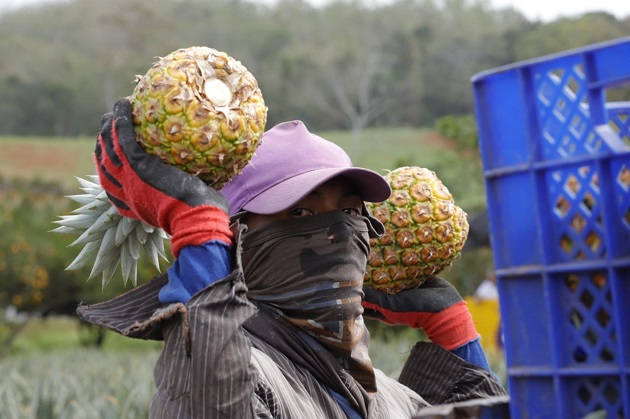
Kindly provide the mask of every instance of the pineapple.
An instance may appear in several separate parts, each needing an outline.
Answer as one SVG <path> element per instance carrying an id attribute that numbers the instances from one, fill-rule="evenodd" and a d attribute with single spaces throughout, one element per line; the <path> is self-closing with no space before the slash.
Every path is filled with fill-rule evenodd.
<path id="1" fill-rule="evenodd" d="M 460 254 L 466 240 L 469 228 L 466 213 L 456 205 L 450 192 L 433 171 L 419 167 L 401 167 L 385 175 L 392 189 L 392 194 L 387 201 L 379 203 L 366 203 L 368 210 L 385 225 L 385 234 L 379 238 L 371 239 L 371 248 L 364 280 L 364 284 L 378 290 L 392 294 L 407 289 L 415 288 L 451 265 Z"/>
<path id="2" fill-rule="evenodd" d="M 177 50 L 156 62 L 144 76 L 138 76 L 136 87 L 130 97 L 137 141 L 146 152 L 156 155 L 166 162 L 196 176 L 216 189 L 220 189 L 248 163 L 260 143 L 266 122 L 267 110 L 256 80 L 241 63 L 224 53 L 208 47 L 192 47 Z M 79 269 L 92 261 L 93 265 L 89 279 L 101 274 L 103 288 L 108 285 L 119 265 L 125 285 L 129 281 L 137 286 L 137 265 L 140 255 L 140 249 L 144 249 L 151 263 L 160 271 L 159 259 L 166 259 L 163 242 L 170 237 L 162 230 L 120 215 L 108 199 L 96 175 L 78 179 L 83 193 L 68 197 L 82 206 L 69 215 L 61 216 L 55 223 L 60 225 L 51 232 L 79 235 L 71 245 L 84 247 L 67 269 Z"/>
<path id="3" fill-rule="evenodd" d="M 260 142 L 266 122 L 267 109 L 255 78 L 242 64 L 223 52 L 207 47 L 191 47 L 184 49 L 179 49 L 160 59 L 149 69 L 145 76 L 137 76 L 137 83 L 131 98 L 137 140 L 144 150 L 159 157 L 164 161 L 198 177 L 218 190 L 248 163 Z"/>

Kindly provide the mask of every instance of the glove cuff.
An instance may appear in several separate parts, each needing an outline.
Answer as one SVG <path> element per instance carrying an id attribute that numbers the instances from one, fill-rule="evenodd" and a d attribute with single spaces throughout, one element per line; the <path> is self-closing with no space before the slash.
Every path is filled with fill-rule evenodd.
<path id="1" fill-rule="evenodd" d="M 427 317 L 422 321 L 425 325 L 423 328 L 429 338 L 433 342 L 441 346 L 450 351 L 459 347 L 475 339 L 480 336 L 476 329 L 472 317 L 465 301 L 461 301 L 442 311 L 437 313 L 423 313 Z"/>
<path id="2" fill-rule="evenodd" d="M 233 233 L 229 227 L 229 217 L 223 210 L 217 207 L 209 205 L 202 205 L 194 207 L 189 207 L 182 203 L 182 209 L 173 211 L 176 216 L 170 221 L 169 226 L 171 237 L 171 250 L 175 258 L 177 258 L 181 249 L 189 245 L 199 246 L 212 240 L 220 241 L 228 246 L 232 246 L 233 240 Z"/>
<path id="3" fill-rule="evenodd" d="M 432 342 L 450 351 L 480 336 L 475 327 L 472 317 L 465 301 L 460 301 L 441 311 L 433 312 L 392 311 L 370 302 L 363 300 L 362 304 L 365 309 L 375 312 L 379 314 L 379 320 L 385 323 L 394 325 L 399 324 L 405 324 L 411 327 L 423 329 Z"/>

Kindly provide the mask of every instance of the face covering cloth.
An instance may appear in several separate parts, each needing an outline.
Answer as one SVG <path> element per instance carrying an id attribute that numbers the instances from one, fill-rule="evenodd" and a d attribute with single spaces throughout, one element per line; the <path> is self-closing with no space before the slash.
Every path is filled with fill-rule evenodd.
<path id="1" fill-rule="evenodd" d="M 374 371 L 368 354 L 369 334 L 362 318 L 363 277 L 369 251 L 369 220 L 365 217 L 335 211 L 319 215 L 280 221 L 245 234 L 242 255 L 243 268 L 248 291 L 247 295 L 260 309 L 260 313 L 245 324 L 246 329 L 287 355 L 293 362 L 307 368 L 324 384 L 340 392 L 366 413 L 369 394 L 376 391 Z M 343 378 L 348 373 L 361 385 L 355 389 L 351 381 Z"/>

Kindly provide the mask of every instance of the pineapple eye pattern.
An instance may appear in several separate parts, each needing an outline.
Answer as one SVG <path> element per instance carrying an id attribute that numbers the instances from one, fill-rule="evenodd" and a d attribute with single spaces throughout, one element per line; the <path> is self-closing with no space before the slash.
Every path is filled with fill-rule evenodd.
<path id="1" fill-rule="evenodd" d="M 177 50 L 157 61 L 144 76 L 137 77 L 137 84 L 131 97 L 133 107 L 134 123 L 138 141 L 145 151 L 158 156 L 164 161 L 198 177 L 208 184 L 219 189 L 241 170 L 249 162 L 260 142 L 266 123 L 267 109 L 255 78 L 242 64 L 223 52 L 207 47 L 193 47 Z"/>
<path id="2" fill-rule="evenodd" d="M 364 280 L 365 285 L 391 294 L 420 286 L 428 279 L 449 267 L 459 256 L 467 238 L 469 227 L 466 213 L 455 204 L 451 194 L 435 173 L 425 168 L 417 167 L 401 167 L 385 175 L 392 188 L 392 196 L 385 202 L 374 204 L 366 204 L 370 212 L 384 224 L 386 231 L 384 236 L 371 240 L 371 249 Z"/>

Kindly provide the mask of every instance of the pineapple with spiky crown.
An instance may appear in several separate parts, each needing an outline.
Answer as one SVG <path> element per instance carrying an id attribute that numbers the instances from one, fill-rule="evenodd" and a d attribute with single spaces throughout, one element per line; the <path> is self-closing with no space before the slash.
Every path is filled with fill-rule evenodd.
<path id="1" fill-rule="evenodd" d="M 469 228 L 466 213 L 456 205 L 450 192 L 433 171 L 424 168 L 405 166 L 392 171 L 385 175 L 392 189 L 392 194 L 387 201 L 379 203 L 366 203 L 368 210 L 385 225 L 385 235 L 371 240 L 371 248 L 364 280 L 364 284 L 375 289 L 392 294 L 406 289 L 417 288 L 427 280 L 450 266 L 455 259 L 460 255 L 468 234 Z"/>
<path id="2" fill-rule="evenodd" d="M 255 78 L 241 63 L 223 52 L 207 47 L 192 47 L 178 50 L 157 60 L 144 76 L 137 76 L 137 83 L 131 97 L 133 120 L 137 141 L 146 152 L 157 156 L 165 162 L 198 177 L 209 185 L 219 190 L 249 162 L 261 141 L 266 122 L 267 108 Z M 90 278 L 102 274 L 102 286 L 106 287 L 119 265 L 125 282 L 137 283 L 137 265 L 141 249 L 145 250 L 152 264 L 159 270 L 159 259 L 165 259 L 164 243 L 169 237 L 163 230 L 121 215 L 111 203 L 96 176 L 79 180 L 83 194 L 68 197 L 82 206 L 56 222 L 61 226 L 51 231 L 59 233 L 74 234 L 79 236 L 71 245 L 84 247 L 67 269 L 77 269 L 93 262 Z"/>

